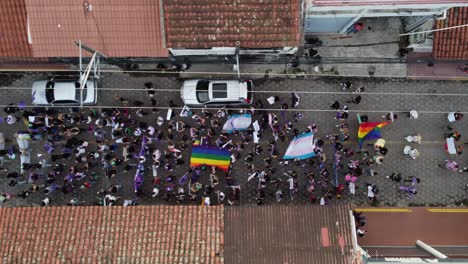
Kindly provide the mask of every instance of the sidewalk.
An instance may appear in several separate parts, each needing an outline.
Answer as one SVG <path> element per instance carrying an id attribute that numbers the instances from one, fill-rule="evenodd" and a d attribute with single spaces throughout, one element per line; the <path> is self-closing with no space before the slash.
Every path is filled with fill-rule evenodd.
<path id="1" fill-rule="evenodd" d="M 407 77 L 411 79 L 424 80 L 468 80 L 468 74 L 462 72 L 457 69 L 459 65 L 463 65 L 465 63 L 461 62 L 437 62 L 432 66 L 428 66 L 428 63 L 420 63 L 416 62 L 412 63 L 408 63 L 408 72 Z M 417 61 L 418 59 L 425 60 L 432 57 L 432 53 L 411 53 L 407 55 L 409 61 Z"/>
<path id="2" fill-rule="evenodd" d="M 327 76 L 338 77 L 342 76 L 351 77 L 371 77 L 394 78 L 402 78 L 406 77 L 407 65 L 404 63 L 393 63 L 389 64 L 383 63 L 354 63 L 332 64 L 318 64 L 319 72 L 315 71 L 314 65 L 301 65 L 296 68 L 292 68 L 282 64 L 242 64 L 241 61 L 240 68 L 241 78 L 258 79 L 266 77 L 274 78 L 285 77 L 293 79 L 297 78 L 301 78 L 305 75 L 314 77 Z M 234 64 L 221 64 L 217 65 L 209 64 L 192 64 L 192 67 L 187 71 L 179 73 L 181 78 L 237 78 L 237 71 L 233 69 Z"/>

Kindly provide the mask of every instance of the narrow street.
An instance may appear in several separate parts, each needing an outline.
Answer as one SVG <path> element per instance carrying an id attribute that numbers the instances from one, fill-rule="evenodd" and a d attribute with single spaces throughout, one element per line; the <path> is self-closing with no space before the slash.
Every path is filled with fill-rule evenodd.
<path id="1" fill-rule="evenodd" d="M 350 134 L 350 140 L 344 143 L 344 147 L 358 151 L 357 137 L 358 123 L 356 113 L 367 114 L 370 121 L 385 121 L 382 116 L 392 111 L 399 116 L 394 122 L 380 129 L 389 151 L 382 164 L 364 168 L 364 174 L 358 178 L 356 196 L 349 194 L 347 188 L 341 200 L 331 199 L 329 203 L 350 203 L 354 205 L 368 205 L 366 183 L 376 184 L 380 190 L 377 196 L 379 206 L 405 206 L 410 205 L 433 206 L 459 204 L 467 200 L 466 185 L 468 181 L 468 172 L 450 172 L 437 166 L 447 159 L 454 159 L 463 167 L 468 165 L 465 152 L 461 156 L 447 154 L 444 149 L 444 133 L 448 133 L 447 113 L 453 111 L 468 113 L 466 83 L 453 81 L 414 81 L 399 79 L 351 79 L 354 88 L 365 87 L 360 104 L 345 103 L 353 96 L 350 91 L 342 92 L 340 84 L 343 79 L 329 78 L 316 78 L 299 80 L 285 79 L 254 80 L 254 101 L 260 99 L 264 105 L 264 110 L 278 115 L 282 124 L 291 121 L 301 134 L 310 125 L 315 123 L 319 129 L 315 136 L 325 140 L 326 166 L 332 175 L 333 148 L 326 139 L 326 135 L 339 133 L 338 120 L 334 119 L 335 111 L 328 106 L 335 100 L 350 108 L 349 117 L 346 121 Z M 144 102 L 144 108 L 151 105 L 143 84 L 148 81 L 153 82 L 157 91 L 156 98 L 158 111 L 153 115 L 150 109 L 145 109 L 148 115 L 138 119 L 166 132 L 167 120 L 161 128 L 155 124 L 158 116 L 165 117 L 170 99 L 181 109 L 180 90 L 181 80 L 174 78 L 160 78 L 147 74 L 134 73 L 130 74 L 105 72 L 102 76 L 96 109 L 102 107 L 121 107 L 117 97 L 124 97 L 131 103 L 136 100 Z M 303 167 L 294 165 L 284 166 L 277 165 L 293 136 L 289 133 L 285 142 L 278 141 L 277 145 L 280 155 L 273 163 L 277 175 L 284 178 L 280 186 L 285 195 L 282 204 L 308 204 L 307 182 L 306 173 L 313 171 L 317 174 L 317 170 L 304 163 Z M 121 165 L 115 178 L 102 177 L 102 171 L 98 162 L 91 170 L 101 175 L 101 179 L 88 189 L 77 187 L 71 195 L 58 192 L 50 194 L 52 205 L 66 204 L 74 196 L 90 205 L 97 201 L 97 190 L 116 184 L 124 185 L 118 196 L 122 199 L 134 199 L 133 188 L 134 168 L 125 173 Z M 33 81 L 47 78 L 47 73 L 7 74 L 0 75 L 0 105 L 23 102 L 31 106 L 31 85 Z M 242 153 L 242 158 L 233 164 L 232 178 L 241 186 L 240 205 L 255 205 L 257 181 L 246 182 L 249 174 L 243 159 L 254 148 L 251 141 Z M 385 177 L 393 172 L 400 172 L 403 177 L 414 176 L 422 180 L 413 199 L 398 190 L 398 185 Z M 139 204 L 177 203 L 174 198 L 164 201 L 161 197 L 151 198 L 152 182 L 151 169 L 147 169 L 144 179 L 144 195 L 137 200 Z M 413 145 L 422 154 L 415 161 L 403 154 L 404 146 L 409 145 L 403 137 L 420 133 L 422 137 L 422 145 Z M 270 130 L 263 130 L 260 144 L 264 151 L 253 159 L 256 169 L 262 170 L 264 164 L 263 159 L 268 156 L 267 145 L 272 138 Z M 17 144 L 13 136 L 18 131 L 26 131 L 27 127 L 22 121 L 10 126 L 3 121 L 0 127 L 8 141 L 6 145 Z M 289 197 L 287 180 L 283 173 L 294 169 L 299 175 L 299 192 L 293 201 Z M 189 169 L 190 146 L 182 153 L 186 163 L 170 172 L 159 169 L 162 180 L 169 175 L 181 176 Z M 45 194 L 33 193 L 25 199 L 17 198 L 4 205 L 8 206 L 39 204 Z M 28 188 L 31 184 L 19 184 L 13 187 L 8 185 L 9 179 L 0 177 L 0 192 L 17 194 Z M 468 122 L 466 118 L 449 125 L 462 134 L 459 145 L 464 145 Z M 298 108 L 290 108 L 286 111 L 280 111 L 281 104 L 286 103 L 291 105 L 291 92 L 299 93 L 301 99 Z M 42 141 L 32 141 L 32 163 L 39 161 L 37 154 L 45 154 Z M 276 204 L 273 186 L 268 185 L 264 204 Z M 10 171 L 19 171 L 19 157 L 12 161 L 7 160 L 4 165 Z M 88 140 L 92 149 L 95 141 L 92 133 L 84 131 L 77 138 Z M 347 159 L 343 153 L 343 169 L 339 173 L 340 182 L 344 183 Z M 329 187 L 317 187 L 317 202 L 324 193 L 331 188 L 331 175 Z M 192 119 L 179 117 L 180 109 L 172 120 L 181 120 L 191 126 L 195 124 Z M 269 105 L 266 98 L 276 94 L 281 98 L 279 103 Z M 408 119 L 406 112 L 416 109 L 419 113 L 419 119 Z M 294 122 L 293 111 L 302 111 L 304 118 L 298 122 Z M 215 190 L 229 191 L 222 180 Z M 165 145 L 155 142 L 151 147 L 164 150 Z M 209 178 L 208 172 L 203 172 L 201 181 L 206 183 Z M 243 141 L 241 136 L 229 135 L 234 142 Z M 174 140 L 181 145 L 182 133 L 178 133 Z M 252 118 L 261 122 L 261 117 L 257 111 Z M 363 143 L 373 155 L 372 146 L 367 146 L 372 141 Z M 104 128 L 109 130 L 106 138 L 111 145 L 110 128 Z M 374 176 L 368 176 L 369 169 L 378 173 Z M 361 155 L 357 153 L 350 159 L 361 159 Z M 86 116 L 90 111 L 85 107 L 82 112 Z M 211 193 L 212 201 L 216 200 L 216 194 Z M 70 112 L 67 108 L 59 110 L 65 113 Z M 86 121 L 80 127 L 87 129 Z M 115 152 L 119 157 L 121 148 Z M 70 164 L 74 162 L 72 158 L 67 160 Z M 146 167 L 152 167 L 148 160 Z M 56 182 L 62 185 L 62 178 Z M 200 110 L 194 112 L 202 116 Z M 6 114 L 2 112 L 1 117 L 5 118 Z"/>

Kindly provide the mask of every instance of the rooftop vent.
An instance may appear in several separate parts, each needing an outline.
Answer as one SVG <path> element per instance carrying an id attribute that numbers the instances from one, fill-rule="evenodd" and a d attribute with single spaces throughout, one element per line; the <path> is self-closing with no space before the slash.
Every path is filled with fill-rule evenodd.
<path id="1" fill-rule="evenodd" d="M 85 1 L 84 6 L 86 12 L 91 12 L 93 10 L 93 6 L 87 2 L 86 3 Z"/>

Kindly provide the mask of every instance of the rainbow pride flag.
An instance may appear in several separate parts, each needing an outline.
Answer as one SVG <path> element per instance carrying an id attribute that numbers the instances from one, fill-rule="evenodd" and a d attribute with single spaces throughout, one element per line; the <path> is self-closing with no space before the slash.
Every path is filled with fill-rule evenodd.
<path id="1" fill-rule="evenodd" d="M 230 163 L 230 158 L 231 154 L 228 150 L 210 146 L 204 145 L 192 145 L 192 153 L 190 161 L 190 167 L 196 167 L 204 165 L 209 166 L 215 166 L 223 171 L 227 171 L 229 167 Z"/>
<path id="2" fill-rule="evenodd" d="M 369 140 L 381 138 L 381 131 L 380 129 L 388 124 L 390 122 L 362 122 L 364 123 L 360 123 L 358 131 L 358 137 L 359 147 L 362 148 L 362 144 L 364 140 Z"/>

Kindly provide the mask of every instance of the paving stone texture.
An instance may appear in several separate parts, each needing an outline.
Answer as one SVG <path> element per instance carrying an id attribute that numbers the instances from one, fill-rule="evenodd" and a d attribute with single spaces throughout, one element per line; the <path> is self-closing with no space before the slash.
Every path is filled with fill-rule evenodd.
<path id="1" fill-rule="evenodd" d="M 262 100 L 266 108 L 271 108 L 284 121 L 293 121 L 292 112 L 288 111 L 283 114 L 279 111 L 281 104 L 268 105 L 266 98 L 272 95 L 278 95 L 282 102 L 290 104 L 292 91 L 299 93 L 301 98 L 298 110 L 303 110 L 304 118 L 293 125 L 303 132 L 309 124 L 315 123 L 318 127 L 318 136 L 324 139 L 326 135 L 340 132 L 336 126 L 339 122 L 333 118 L 336 113 L 329 108 L 329 103 L 335 100 L 350 107 L 350 118 L 346 121 L 349 125 L 351 140 L 345 143 L 345 148 L 351 148 L 358 152 L 357 135 L 358 122 L 355 113 L 367 114 L 370 121 L 383 121 L 382 115 L 393 110 L 398 116 L 394 123 L 382 128 L 382 135 L 387 141 L 389 152 L 385 157 L 383 164 L 364 168 L 364 170 L 372 169 L 379 174 L 370 177 L 366 173 L 358 179 L 358 188 L 355 197 L 346 192 L 341 200 L 331 199 L 328 203 L 350 203 L 356 205 L 368 205 L 366 191 L 366 183 L 376 184 L 380 189 L 376 206 L 397 206 L 418 205 L 429 206 L 460 205 L 467 202 L 467 193 L 468 173 L 450 172 L 437 166 L 447 159 L 455 159 L 462 167 L 468 165 L 465 160 L 466 152 L 459 156 L 447 154 L 444 149 L 444 135 L 448 124 L 447 113 L 451 111 L 468 112 L 466 82 L 448 81 L 414 81 L 402 79 L 350 79 L 353 83 L 353 88 L 364 86 L 366 90 L 359 105 L 354 105 L 345 103 L 352 95 L 341 90 L 340 83 L 344 79 L 332 78 L 312 78 L 299 80 L 283 79 L 263 79 L 255 80 L 255 98 Z M 156 116 L 165 116 L 169 100 L 173 100 L 178 106 L 182 106 L 179 91 L 182 80 L 175 78 L 160 78 L 155 75 L 143 74 L 104 73 L 99 87 L 114 89 L 99 91 L 99 106 L 110 106 L 119 105 L 114 96 L 122 96 L 132 101 L 139 100 L 150 106 L 146 92 L 131 90 L 144 88 L 143 84 L 147 81 L 152 81 L 158 89 L 169 89 L 169 91 L 158 92 L 156 98 L 160 109 L 156 115 L 150 114 L 140 120 L 156 126 Z M 123 184 L 123 189 L 116 195 L 122 199 L 136 199 L 133 190 L 133 178 L 135 171 L 125 172 L 119 166 L 117 176 L 111 179 L 104 177 L 89 189 L 82 190 L 78 188 L 71 194 L 66 195 L 57 191 L 49 195 L 52 201 L 51 205 L 62 205 L 75 197 L 90 205 L 97 201 L 97 190 L 115 184 Z M 280 187 L 285 194 L 285 199 L 278 204 L 300 204 L 309 203 L 308 198 L 306 173 L 312 171 L 317 172 L 317 168 L 307 165 L 303 167 L 294 165 L 284 166 L 278 165 L 279 160 L 273 160 L 277 175 L 284 178 Z M 26 74 L 0 74 L 0 104 L 23 102 L 30 104 L 30 88 L 33 81 L 51 76 L 44 73 L 30 73 Z M 243 159 L 254 147 L 250 142 L 242 153 L 242 159 L 233 164 L 232 176 L 241 189 L 239 205 L 254 205 L 257 184 L 255 180 L 247 182 L 249 172 L 246 168 Z M 398 186 L 384 177 L 394 172 L 400 172 L 404 177 L 415 176 L 420 178 L 421 182 L 417 187 L 418 192 L 414 198 L 410 198 L 398 190 Z M 144 195 L 137 200 L 140 204 L 176 203 L 175 197 L 166 201 L 161 198 L 162 194 L 156 198 L 151 198 L 152 182 L 151 170 L 147 169 L 145 176 L 143 189 Z M 415 161 L 403 154 L 403 148 L 407 143 L 403 137 L 420 133 L 424 142 L 420 145 L 414 145 L 422 154 Z M 15 206 L 38 205 L 45 196 L 41 190 L 24 199 L 16 197 L 0 206 Z M 289 197 L 287 179 L 282 173 L 289 170 L 296 170 L 299 175 L 299 192 L 293 201 Z M 27 129 L 23 122 L 18 122 L 14 125 L 0 124 L 0 131 L 6 135 L 8 146 L 15 143 L 14 132 Z M 8 186 L 9 179 L 5 179 L 5 172 L 0 172 L 0 193 L 8 192 L 16 194 L 30 187 L 31 183 Z M 257 168 L 263 168 L 263 158 L 269 155 L 266 150 L 268 140 L 272 140 L 271 131 L 262 131 L 263 138 L 260 143 L 264 150 L 261 155 L 254 157 L 254 163 Z M 188 168 L 190 147 L 185 150 L 185 164 L 170 173 L 160 169 L 160 175 L 164 177 L 170 174 L 181 177 Z M 463 146 L 468 122 L 466 118 L 451 124 L 462 136 L 459 144 Z M 43 141 L 32 141 L 32 162 L 39 161 L 36 154 L 43 153 Z M 325 165 L 331 173 L 333 152 L 332 146 L 327 141 L 324 149 L 328 158 Z M 277 204 L 274 194 L 274 187 L 270 184 L 267 188 L 265 204 Z M 11 171 L 20 169 L 18 159 L 6 161 L 3 166 Z M 93 135 L 83 131 L 77 138 L 90 140 L 90 151 L 94 151 Z M 413 120 L 407 118 L 405 112 L 413 109 L 420 111 L 420 118 Z M 292 136 L 288 135 L 286 142 L 278 141 L 277 145 L 282 156 Z M 327 187 L 317 186 L 317 197 L 321 197 L 327 190 L 334 189 L 331 185 Z M 346 166 L 347 159 L 343 159 L 342 164 L 346 168 L 339 172 L 339 182 L 344 183 L 343 174 L 347 171 Z M 173 120 L 182 120 L 190 125 L 195 125 L 190 118 L 177 117 Z M 228 194 L 229 190 L 222 181 L 216 188 L 222 190 Z M 152 148 L 165 149 L 165 143 L 152 143 Z M 207 184 L 208 173 L 204 171 L 201 182 Z M 102 174 L 99 163 L 90 169 Z M 176 134 L 176 140 L 180 145 L 182 134 Z M 235 141 L 241 141 L 241 136 L 230 136 Z M 351 159 L 360 159 L 360 154 L 355 154 Z M 261 119 L 257 112 L 254 116 L 254 120 Z M 216 195 L 212 194 L 212 201 L 216 200 Z M 18 89 L 8 89 L 4 87 L 17 87 Z M 107 137 L 110 143 L 110 128 Z M 60 147 L 56 147 L 56 153 L 60 152 Z M 121 148 L 115 153 L 120 156 Z M 5 113 L 1 111 L 0 116 L 5 117 Z M 90 111 L 86 109 L 82 111 L 86 114 Z M 365 142 L 364 146 L 372 150 Z M 57 183 L 63 184 L 62 178 Z M 61 111 L 69 112 L 68 108 Z"/>

